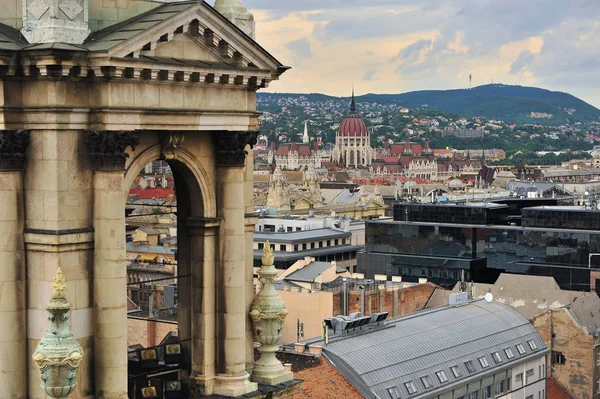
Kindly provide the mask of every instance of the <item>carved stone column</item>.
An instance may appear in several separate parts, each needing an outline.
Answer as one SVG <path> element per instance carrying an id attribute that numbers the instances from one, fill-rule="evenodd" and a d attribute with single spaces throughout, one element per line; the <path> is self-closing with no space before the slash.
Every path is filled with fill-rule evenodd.
<path id="1" fill-rule="evenodd" d="M 127 304 L 126 286 L 127 282 L 126 265 L 125 221 L 123 189 L 125 162 L 128 156 L 125 152 L 127 147 L 137 145 L 139 138 L 133 133 L 116 131 L 90 131 L 86 133 L 88 150 L 94 172 L 94 254 L 93 283 L 95 318 L 94 349 L 95 393 L 97 399 L 118 399 L 127 397 L 127 316 L 126 308 Z"/>
<path id="2" fill-rule="evenodd" d="M 26 158 L 26 152 L 29 142 L 29 132 L 21 130 L 6 130 L 0 132 L 0 238 L 0 264 L 0 291 L 2 295 L 0 302 L 0 358 L 0 387 L 2 387 L 2 395 L 11 398 L 23 398 L 27 396 L 27 371 L 28 367 L 27 356 L 26 291 L 26 276 L 23 233 L 24 229 L 23 174 Z"/>
<path id="3" fill-rule="evenodd" d="M 218 286 L 217 299 L 217 330 L 218 334 L 217 353 L 218 367 L 214 393 L 230 397 L 236 397 L 257 390 L 257 384 L 250 382 L 246 367 L 246 324 L 248 320 L 246 312 L 246 283 L 245 222 L 244 169 L 246 157 L 246 145 L 255 145 L 257 134 L 252 132 L 215 132 L 213 138 L 215 144 L 217 164 L 217 194 L 219 215 L 222 219 L 220 230 L 217 275 Z"/>
<path id="4" fill-rule="evenodd" d="M 199 218 L 193 217 L 187 219 L 187 226 L 191 242 L 191 282 L 192 364 L 192 390 L 194 394 L 205 395 L 210 395 L 214 394 L 215 364 L 216 359 L 215 351 L 217 335 L 215 329 L 215 304 L 216 286 L 218 233 L 221 219 Z"/>

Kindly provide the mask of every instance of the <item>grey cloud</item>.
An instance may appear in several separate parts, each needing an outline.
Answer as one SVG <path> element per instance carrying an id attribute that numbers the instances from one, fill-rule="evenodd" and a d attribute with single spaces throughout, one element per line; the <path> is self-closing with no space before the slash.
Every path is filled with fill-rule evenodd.
<path id="1" fill-rule="evenodd" d="M 405 63 L 412 63 L 417 61 L 422 51 L 429 48 L 432 44 L 432 40 L 421 39 L 409 45 L 405 48 L 401 50 L 397 57 L 392 60 L 399 60 Z"/>
<path id="2" fill-rule="evenodd" d="M 297 62 L 303 60 L 309 59 L 313 57 L 313 53 L 312 53 L 310 41 L 306 38 L 302 38 L 288 43 L 287 42 L 286 46 L 293 54 L 293 59 Z"/>
<path id="3" fill-rule="evenodd" d="M 372 81 L 376 72 L 375 70 L 369 70 L 367 71 L 366 71 L 362 79 L 364 81 Z"/>
<path id="4" fill-rule="evenodd" d="M 525 68 L 529 66 L 535 59 L 535 55 L 528 50 L 523 50 L 519 55 L 517 59 L 511 64 L 510 69 L 510 74 L 516 74 L 521 72 Z"/>

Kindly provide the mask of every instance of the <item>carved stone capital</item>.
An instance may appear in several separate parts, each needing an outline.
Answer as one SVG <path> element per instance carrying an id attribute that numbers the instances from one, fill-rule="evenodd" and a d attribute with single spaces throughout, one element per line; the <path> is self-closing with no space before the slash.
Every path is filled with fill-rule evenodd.
<path id="1" fill-rule="evenodd" d="M 26 130 L 0 130 L 0 171 L 18 171 L 24 169 L 26 160 L 26 152 L 30 139 L 30 132 Z"/>
<path id="2" fill-rule="evenodd" d="M 251 149 L 257 142 L 258 132 L 242 132 L 221 131 L 212 133 L 216 152 L 217 162 L 217 166 L 228 167 L 243 167 L 245 164 L 245 160 L 247 153 L 245 149 L 246 145 L 250 145 Z"/>
<path id="3" fill-rule="evenodd" d="M 161 156 L 163 160 L 171 160 L 176 159 L 176 151 L 182 144 L 185 138 L 184 133 L 180 132 L 168 132 L 162 136 L 161 141 Z"/>
<path id="4" fill-rule="evenodd" d="M 135 132 L 123 131 L 86 131 L 87 146 L 92 166 L 95 171 L 120 171 L 125 169 L 125 162 L 129 155 L 125 151 L 128 146 L 134 149 L 139 142 L 139 138 Z"/>

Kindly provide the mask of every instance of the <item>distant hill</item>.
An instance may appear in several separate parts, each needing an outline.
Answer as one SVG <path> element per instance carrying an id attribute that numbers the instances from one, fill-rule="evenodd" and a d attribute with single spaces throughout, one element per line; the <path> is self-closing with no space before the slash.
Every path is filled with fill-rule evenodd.
<path id="1" fill-rule="evenodd" d="M 468 117 L 475 117 L 480 116 L 519 124 L 532 123 L 548 125 L 556 125 L 568 122 L 600 121 L 600 110 L 589 104 L 569 94 L 561 92 L 555 92 L 539 88 L 498 84 L 491 84 L 475 87 L 471 89 L 414 91 L 401 94 L 369 94 L 357 97 L 358 102 L 375 102 L 383 104 L 395 104 L 409 108 L 416 108 L 438 110 Z M 320 94 L 305 94 L 310 101 L 322 101 L 336 98 Z M 299 94 L 279 94 L 276 96 L 293 97 Z"/>

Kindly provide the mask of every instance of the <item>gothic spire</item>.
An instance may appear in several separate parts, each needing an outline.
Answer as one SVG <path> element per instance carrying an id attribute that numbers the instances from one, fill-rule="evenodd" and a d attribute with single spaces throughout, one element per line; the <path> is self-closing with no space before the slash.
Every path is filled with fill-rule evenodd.
<path id="1" fill-rule="evenodd" d="M 351 113 L 355 113 L 356 111 L 356 106 L 355 97 L 354 86 L 353 84 L 352 91 L 352 99 L 350 109 Z"/>

